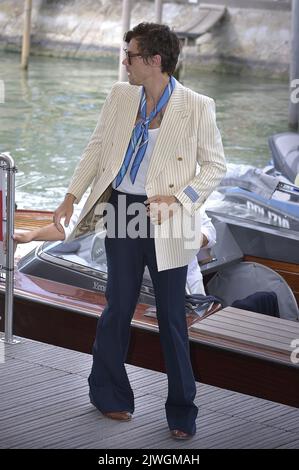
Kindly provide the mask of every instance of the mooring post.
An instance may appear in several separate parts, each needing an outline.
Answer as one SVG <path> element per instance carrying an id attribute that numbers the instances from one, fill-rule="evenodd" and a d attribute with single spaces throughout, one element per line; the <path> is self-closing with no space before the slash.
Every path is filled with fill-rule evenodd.
<path id="1" fill-rule="evenodd" d="M 21 67 L 22 69 L 26 69 L 28 68 L 28 64 L 30 49 L 30 44 L 31 22 L 32 0 L 25 0 L 24 13 L 24 26 L 23 35 L 22 46 Z"/>
<path id="2" fill-rule="evenodd" d="M 120 50 L 119 63 L 119 81 L 127 81 L 127 73 L 125 68 L 122 64 L 122 62 L 124 58 L 124 54 L 123 49 L 125 46 L 123 40 L 124 34 L 130 29 L 131 9 L 131 0 L 123 0 L 122 9 L 122 37 Z"/>
<path id="3" fill-rule="evenodd" d="M 162 18 L 163 4 L 163 0 L 155 0 L 155 22 L 161 24 L 162 24 Z"/>

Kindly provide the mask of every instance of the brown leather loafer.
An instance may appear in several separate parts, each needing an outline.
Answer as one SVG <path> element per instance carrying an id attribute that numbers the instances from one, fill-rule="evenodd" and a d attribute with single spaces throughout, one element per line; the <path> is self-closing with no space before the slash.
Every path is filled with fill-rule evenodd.
<path id="1" fill-rule="evenodd" d="M 127 421 L 131 420 L 132 416 L 131 413 L 124 411 L 120 412 L 111 412 L 103 413 L 104 416 L 114 420 L 123 421 Z"/>
<path id="2" fill-rule="evenodd" d="M 175 439 L 182 440 L 186 440 L 192 438 L 193 436 L 182 431 L 178 430 L 171 430 L 170 433 L 171 433 L 171 437 Z"/>

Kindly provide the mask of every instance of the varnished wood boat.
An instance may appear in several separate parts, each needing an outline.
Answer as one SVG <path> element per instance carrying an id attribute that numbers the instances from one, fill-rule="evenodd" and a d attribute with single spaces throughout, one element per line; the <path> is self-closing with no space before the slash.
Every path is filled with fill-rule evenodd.
<path id="1" fill-rule="evenodd" d="M 18 209 L 15 213 L 15 229 L 27 230 L 31 230 L 37 228 L 43 227 L 49 225 L 53 220 L 53 212 L 47 211 L 35 211 L 23 209 Z"/>
<path id="2" fill-rule="evenodd" d="M 191 357 L 195 376 L 198 381 L 294 406 L 299 408 L 299 364 L 291 360 L 292 351 L 291 342 L 299 336 L 299 323 L 227 307 L 207 318 L 199 321 L 195 315 L 189 315 L 188 319 Z M 105 305 L 105 298 L 103 292 L 85 288 L 20 272 L 16 268 L 15 279 L 14 322 L 14 334 L 20 336 L 79 351 L 91 353 L 97 321 Z M 144 315 L 148 305 L 140 301 L 135 312 L 131 329 L 131 339 L 127 362 L 136 365 L 153 370 L 164 371 L 164 364 L 159 339 L 157 320 Z M 281 274 L 291 286 L 298 302 L 299 300 L 299 264 L 254 257 L 255 261 L 270 267 Z M 24 228 L 24 222 L 31 228 L 34 220 L 41 224 L 48 224 L 52 219 L 52 213 L 31 212 L 31 220 L 27 210 L 21 223 L 21 214 L 16 213 L 16 226 Z M 0 285 L 1 307 L 4 312 L 4 285 Z M 252 254 L 245 254 L 244 259 L 253 260 Z M 4 326 L 2 317 L 0 325 L 2 332 Z M 206 272 L 207 279 L 211 274 L 209 268 Z"/>

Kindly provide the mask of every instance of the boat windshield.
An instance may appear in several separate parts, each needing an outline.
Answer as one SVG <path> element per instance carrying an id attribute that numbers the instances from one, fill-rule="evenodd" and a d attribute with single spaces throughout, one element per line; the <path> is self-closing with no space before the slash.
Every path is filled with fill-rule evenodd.
<path id="1" fill-rule="evenodd" d="M 91 267 L 102 272 L 107 272 L 107 263 L 104 242 L 104 238 L 100 235 L 90 234 L 68 242 L 61 242 L 49 243 L 45 245 L 43 251 L 54 256 L 65 260 L 71 263 Z"/>
<path id="2" fill-rule="evenodd" d="M 83 271 L 87 272 L 88 268 L 102 275 L 107 274 L 107 261 L 105 247 L 105 231 L 96 234 L 94 233 L 82 236 L 77 239 L 67 242 L 48 242 L 43 245 L 42 250 L 43 252 L 57 259 L 57 263 L 60 264 L 59 260 L 63 260 L 65 265 L 69 267 L 73 270 Z M 147 285 L 152 285 L 149 273 L 147 267 L 145 269 L 143 282 Z"/>

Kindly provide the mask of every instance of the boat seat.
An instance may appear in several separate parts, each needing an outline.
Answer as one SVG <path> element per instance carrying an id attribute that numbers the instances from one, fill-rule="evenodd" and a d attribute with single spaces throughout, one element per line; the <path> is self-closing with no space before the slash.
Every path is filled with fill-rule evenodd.
<path id="1" fill-rule="evenodd" d="M 225 267 L 219 270 L 207 284 L 207 289 L 208 293 L 216 296 L 222 299 L 224 307 L 231 306 L 234 301 L 244 298 L 259 291 L 271 292 L 275 292 L 277 296 L 279 309 L 279 314 L 280 318 L 295 321 L 299 321 L 299 313 L 297 303 L 293 293 L 286 281 L 276 272 L 269 268 L 258 263 L 252 262 L 240 262 L 240 263 Z"/>

